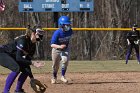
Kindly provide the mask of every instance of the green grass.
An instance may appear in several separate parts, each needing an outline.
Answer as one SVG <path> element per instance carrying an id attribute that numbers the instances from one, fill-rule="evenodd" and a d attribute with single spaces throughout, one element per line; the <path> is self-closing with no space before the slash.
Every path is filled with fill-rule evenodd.
<path id="1" fill-rule="evenodd" d="M 128 61 L 130 62 L 126 65 L 125 62 L 125 60 L 111 60 L 109 61 L 81 61 L 81 62 L 79 61 L 75 61 L 70 63 L 69 70 L 69 72 L 95 72 L 99 71 L 101 72 L 108 71 L 112 71 L 110 72 L 115 71 L 140 71 L 140 64 L 137 64 L 137 61 L 135 60 Z"/>
<path id="2" fill-rule="evenodd" d="M 68 68 L 68 72 L 103 72 L 108 71 L 106 72 L 121 71 L 140 71 L 140 65 L 139 63 L 138 65 L 136 60 L 129 60 L 129 62 L 126 66 L 125 61 L 126 60 L 111 60 L 107 61 L 70 61 Z M 46 61 L 46 63 L 45 67 L 39 69 L 34 67 L 32 67 L 33 74 L 34 73 L 50 73 L 51 71 L 52 65 L 51 67 L 52 63 L 51 61 Z M 8 69 L 4 68 L 1 65 L 0 68 L 0 74 L 6 74 L 10 72 Z"/>

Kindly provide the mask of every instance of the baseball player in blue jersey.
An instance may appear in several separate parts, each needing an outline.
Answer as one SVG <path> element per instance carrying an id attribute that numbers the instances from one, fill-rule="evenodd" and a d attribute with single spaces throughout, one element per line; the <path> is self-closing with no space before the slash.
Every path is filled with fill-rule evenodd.
<path id="1" fill-rule="evenodd" d="M 53 63 L 52 67 L 53 71 L 53 76 L 51 80 L 52 85 L 53 84 L 57 83 L 57 75 L 60 63 L 61 61 L 61 81 L 65 83 L 69 82 L 68 81 L 65 77 L 65 73 L 66 73 L 69 60 L 69 42 L 71 37 L 73 33 L 72 29 L 71 28 L 71 22 L 69 17 L 67 16 L 61 16 L 58 21 L 59 29 L 54 32 L 51 40 L 52 54 L 52 59 Z"/>
<path id="2" fill-rule="evenodd" d="M 36 67 L 40 67 L 41 66 L 40 62 L 32 62 L 31 60 L 35 52 L 36 48 L 36 42 L 41 40 L 43 36 L 43 32 L 44 32 L 41 28 L 37 27 L 36 29 L 32 30 L 27 30 L 25 35 L 22 35 L 16 38 L 15 39 L 14 41 L 5 45 L 1 45 L 0 48 L 0 65 L 11 70 L 12 71 L 8 76 L 6 80 L 6 83 L 4 88 L 3 93 L 10 93 L 10 89 L 14 81 L 19 74 L 18 82 L 17 80 L 17 85 L 15 91 L 15 93 L 25 93 L 25 92 L 22 88 L 23 85 L 28 76 L 33 80 L 34 78 L 31 70 L 30 65 L 32 65 Z M 19 73 L 22 72 L 21 74 Z"/>
<path id="3" fill-rule="evenodd" d="M 132 50 L 132 48 L 134 48 L 136 52 L 136 56 L 138 61 L 138 64 L 140 64 L 139 49 L 139 41 L 140 37 L 139 32 L 137 29 L 137 25 L 135 23 L 132 28 L 132 32 L 131 30 L 127 35 L 128 48 L 126 58 L 126 64 L 128 64 L 128 60 L 131 54 Z"/>

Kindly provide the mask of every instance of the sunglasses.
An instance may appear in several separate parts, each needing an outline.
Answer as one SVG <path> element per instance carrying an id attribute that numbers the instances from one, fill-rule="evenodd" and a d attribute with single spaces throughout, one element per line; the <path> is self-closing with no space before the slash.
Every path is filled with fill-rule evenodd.
<path id="1" fill-rule="evenodd" d="M 40 35 L 44 35 L 44 30 L 43 30 L 39 28 L 36 29 L 36 34 Z"/>

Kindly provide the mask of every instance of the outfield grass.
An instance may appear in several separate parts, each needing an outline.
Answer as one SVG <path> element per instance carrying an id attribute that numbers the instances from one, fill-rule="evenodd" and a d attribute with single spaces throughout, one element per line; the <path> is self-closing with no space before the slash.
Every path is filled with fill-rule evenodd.
<path id="1" fill-rule="evenodd" d="M 136 60 L 129 60 L 129 62 L 126 66 L 125 61 L 126 60 L 111 60 L 107 61 L 70 61 L 69 67 L 68 68 L 68 72 L 99 72 L 97 71 L 102 72 L 109 71 L 107 72 L 120 71 L 140 71 L 140 65 L 139 63 L 138 65 Z M 52 62 L 50 61 L 46 61 L 46 63 L 45 67 L 44 67 L 40 69 L 39 69 L 32 67 L 33 74 L 34 73 L 47 73 L 51 72 Z M 10 72 L 9 70 L 0 66 L 0 74 L 6 74 Z"/>

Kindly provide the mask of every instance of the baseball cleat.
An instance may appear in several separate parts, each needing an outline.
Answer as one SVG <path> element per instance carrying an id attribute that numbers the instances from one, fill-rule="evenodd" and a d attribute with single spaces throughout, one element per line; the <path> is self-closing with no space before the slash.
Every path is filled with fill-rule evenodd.
<path id="1" fill-rule="evenodd" d="M 25 89 L 21 89 L 20 91 L 16 91 L 15 89 L 15 93 L 27 93 L 23 90 Z"/>
<path id="2" fill-rule="evenodd" d="M 68 80 L 64 77 L 66 76 L 62 76 L 61 79 L 62 82 L 67 83 L 68 83 Z"/>
<path id="3" fill-rule="evenodd" d="M 56 84 L 57 83 L 57 79 L 56 78 L 52 78 L 51 80 L 51 84 Z"/>

